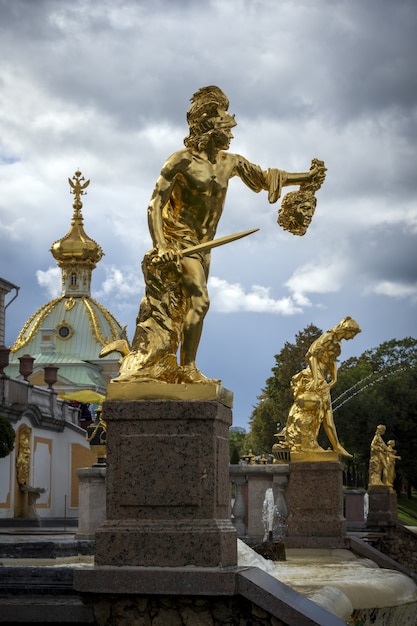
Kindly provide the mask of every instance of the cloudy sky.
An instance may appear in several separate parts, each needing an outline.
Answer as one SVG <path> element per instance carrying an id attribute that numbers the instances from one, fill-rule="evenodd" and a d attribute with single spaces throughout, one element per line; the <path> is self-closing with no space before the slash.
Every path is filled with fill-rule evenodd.
<path id="1" fill-rule="evenodd" d="M 201 86 L 215 84 L 225 90 L 237 122 L 231 149 L 263 167 L 308 171 L 313 156 L 325 161 L 328 171 L 312 224 L 304 238 L 285 233 L 276 223 L 278 205 L 269 205 L 266 193 L 254 194 L 237 178 L 231 181 L 218 236 L 258 227 L 258 234 L 213 251 L 210 287 L 211 302 L 198 355 L 198 365 L 207 376 L 220 378 L 235 397 L 234 424 L 244 428 L 281 347 L 311 322 L 325 330 L 349 314 L 359 322 L 363 333 L 343 345 L 342 360 L 390 339 L 417 335 L 417 71 L 417 3 L 413 0 L 159 0 L 0 0 L 0 276 L 21 287 L 18 299 L 7 308 L 6 344 L 12 344 L 27 318 L 42 304 L 60 294 L 60 275 L 48 248 L 68 231 L 73 205 L 67 180 L 79 168 L 90 183 L 83 207 L 85 231 L 103 247 L 105 256 L 93 274 L 93 295 L 111 311 L 133 336 L 135 317 L 144 287 L 139 263 L 150 244 L 146 215 L 147 205 L 164 160 L 181 147 L 187 128 L 185 117 L 191 95 Z"/>

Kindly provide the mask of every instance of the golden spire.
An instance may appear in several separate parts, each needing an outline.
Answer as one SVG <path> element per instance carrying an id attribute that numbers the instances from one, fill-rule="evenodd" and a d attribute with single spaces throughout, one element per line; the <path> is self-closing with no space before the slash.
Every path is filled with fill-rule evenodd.
<path id="1" fill-rule="evenodd" d="M 81 196 L 86 195 L 86 190 L 91 180 L 86 181 L 78 169 L 72 178 L 67 178 L 71 188 L 70 193 L 74 195 L 73 209 L 74 210 L 69 231 L 65 236 L 53 243 L 50 251 L 63 271 L 62 280 L 64 295 L 89 295 L 90 287 L 91 272 L 104 255 L 102 247 L 85 233 L 83 226 L 82 205 Z"/>
<path id="2" fill-rule="evenodd" d="M 85 179 L 82 175 L 80 171 L 77 170 L 72 179 L 68 178 L 68 181 L 72 190 L 69 192 L 74 195 L 75 199 L 73 205 L 74 211 L 74 215 L 73 219 L 77 218 L 82 219 L 81 209 L 83 205 L 80 199 L 81 196 L 88 193 L 84 191 L 90 183 L 90 180 L 88 180 L 81 185 L 81 181 L 85 181 Z M 76 182 L 71 182 L 74 180 Z"/>

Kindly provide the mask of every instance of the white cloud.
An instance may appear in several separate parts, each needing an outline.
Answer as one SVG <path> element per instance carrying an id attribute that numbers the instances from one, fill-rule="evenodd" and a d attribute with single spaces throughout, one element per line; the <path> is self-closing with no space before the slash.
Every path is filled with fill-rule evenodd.
<path id="1" fill-rule="evenodd" d="M 344 283 L 349 276 L 350 264 L 347 260 L 337 259 L 327 262 L 308 263 L 296 269 L 292 276 L 287 280 L 285 284 L 292 293 L 295 301 L 301 305 L 309 304 L 306 300 L 305 293 L 316 293 L 321 294 L 337 292 L 343 287 Z"/>
<path id="2" fill-rule="evenodd" d="M 287 297 L 276 300 L 270 296 L 270 288 L 253 284 L 250 291 L 246 293 L 241 285 L 237 283 L 231 284 L 225 280 L 215 277 L 211 277 L 208 284 L 209 288 L 212 310 L 224 313 L 235 313 L 240 311 L 262 313 L 268 313 L 286 315 L 293 315 L 301 312 L 303 310 L 289 297 Z"/>
<path id="3" fill-rule="evenodd" d="M 365 291 L 365 293 L 372 293 L 398 299 L 410 299 L 415 302 L 417 302 L 417 284 L 412 285 L 398 282 L 386 281 L 380 281 Z"/>
<path id="4" fill-rule="evenodd" d="M 54 299 L 61 294 L 62 283 L 61 279 L 62 275 L 60 268 L 56 267 L 49 267 L 47 271 L 39 270 L 36 271 L 36 275 L 38 283 L 41 287 L 45 288 L 50 298 Z"/>
<path id="5" fill-rule="evenodd" d="M 110 296 L 115 301 L 122 299 L 126 300 L 132 297 L 138 296 L 143 290 L 143 283 L 142 274 L 130 268 L 118 268 L 114 266 L 104 266 L 106 277 L 99 289 L 93 291 L 92 296 L 97 299 Z"/>

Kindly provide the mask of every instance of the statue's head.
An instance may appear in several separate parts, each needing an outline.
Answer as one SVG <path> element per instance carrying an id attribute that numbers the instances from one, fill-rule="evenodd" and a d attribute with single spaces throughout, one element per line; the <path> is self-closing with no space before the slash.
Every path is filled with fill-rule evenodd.
<path id="1" fill-rule="evenodd" d="M 295 235 L 301 236 L 305 234 L 312 220 L 316 206 L 316 199 L 311 191 L 305 191 L 301 190 L 290 192 L 284 196 L 278 215 L 278 223 L 281 227 Z"/>
<path id="2" fill-rule="evenodd" d="M 333 329 L 340 337 L 345 339 L 349 339 L 353 338 L 357 334 L 361 332 L 361 330 L 358 324 L 354 319 L 349 316 L 347 316 Z"/>
<path id="3" fill-rule="evenodd" d="M 191 98 L 192 106 L 187 112 L 187 121 L 189 125 L 189 134 L 184 140 L 185 145 L 190 148 L 204 149 L 212 138 L 217 134 L 222 132 L 226 129 L 230 129 L 237 125 L 233 115 L 228 114 L 229 101 L 227 97 L 219 87 L 213 86 L 207 86 L 198 90 Z"/>

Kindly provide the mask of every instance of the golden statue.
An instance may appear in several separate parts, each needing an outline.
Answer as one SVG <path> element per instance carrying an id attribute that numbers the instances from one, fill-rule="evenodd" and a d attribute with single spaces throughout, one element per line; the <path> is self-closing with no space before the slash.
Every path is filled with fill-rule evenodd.
<path id="1" fill-rule="evenodd" d="M 95 413 L 94 421 L 86 428 L 86 440 L 90 445 L 92 451 L 96 453 L 97 459 L 95 466 L 106 465 L 107 447 L 107 425 L 102 414 L 102 407 L 100 404 Z"/>
<path id="2" fill-rule="evenodd" d="M 24 425 L 19 428 L 18 443 L 18 452 L 16 460 L 17 482 L 21 486 L 30 484 L 30 469 L 31 447 L 31 438 L 32 428 Z"/>
<path id="3" fill-rule="evenodd" d="M 154 381 L 173 383 L 220 383 L 204 376 L 196 366 L 196 355 L 209 302 L 207 287 L 211 248 L 243 236 L 252 231 L 214 240 L 218 223 L 222 214 L 229 182 L 236 175 L 253 191 L 267 190 L 270 203 L 276 202 L 280 196 L 282 187 L 299 184 L 301 189 L 283 203 L 278 218 L 278 224 L 296 234 L 304 234 L 313 215 L 316 200 L 314 194 L 324 181 L 326 169 L 323 162 L 313 158 L 310 170 L 303 173 L 290 173 L 276 169 L 263 170 L 239 155 L 226 152 L 233 137 L 231 129 L 236 125 L 234 116 L 228 113 L 229 100 L 216 85 L 199 89 L 191 99 L 192 106 L 187 113 L 189 134 L 184 141 L 185 147 L 168 158 L 157 181 L 148 208 L 148 221 L 153 248 L 145 254 L 142 264 L 146 288 L 138 314 L 135 334 L 130 348 L 124 340 L 111 343 L 102 350 L 101 357 L 116 350 L 122 355 L 119 376 L 113 382 Z M 180 355 L 179 365 L 176 356 L 179 349 Z"/>
<path id="4" fill-rule="evenodd" d="M 402 459 L 396 453 L 394 440 L 389 440 L 386 445 L 382 437 L 385 433 L 386 429 L 385 425 L 379 424 L 371 443 L 369 469 L 369 477 L 368 488 L 383 486 L 392 487 L 395 477 L 395 461 Z"/>
<path id="5" fill-rule="evenodd" d="M 306 355 L 308 367 L 292 377 L 291 384 L 294 398 L 294 402 L 290 410 L 285 428 L 276 435 L 280 440 L 272 449 L 275 456 L 283 448 L 289 449 L 291 453 L 302 453 L 317 461 L 322 453 L 327 453 L 317 442 L 319 431 L 322 425 L 334 452 L 345 457 L 351 457 L 350 453 L 345 450 L 339 441 L 333 417 L 330 391 L 337 381 L 337 358 L 341 353 L 341 339 L 351 339 L 361 332 L 358 323 L 350 317 L 346 317 L 333 328 L 329 330 L 312 343 Z"/>
<path id="6" fill-rule="evenodd" d="M 396 454 L 395 445 L 395 440 L 388 440 L 387 444 L 386 465 L 383 474 L 383 482 L 388 486 L 392 487 L 394 482 L 395 476 L 395 466 L 396 460 L 401 460 L 401 457 Z"/>

